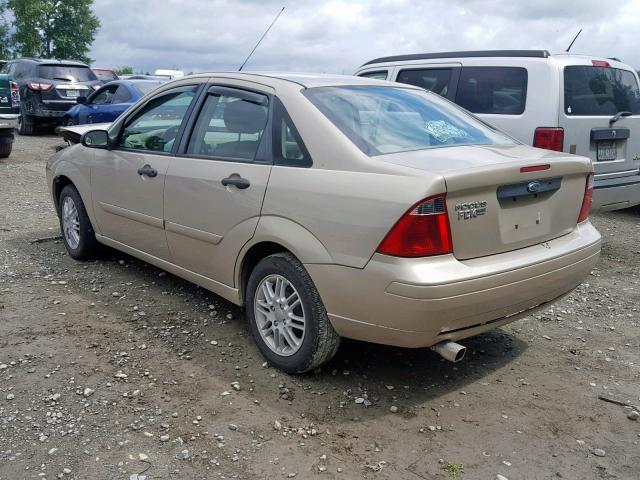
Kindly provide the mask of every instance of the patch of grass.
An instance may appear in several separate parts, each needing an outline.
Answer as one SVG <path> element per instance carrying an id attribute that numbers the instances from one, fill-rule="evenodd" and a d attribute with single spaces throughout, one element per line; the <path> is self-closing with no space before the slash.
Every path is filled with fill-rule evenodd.
<path id="1" fill-rule="evenodd" d="M 449 475 L 453 477 L 457 477 L 463 472 L 464 466 L 461 464 L 455 464 L 448 462 L 447 462 L 443 464 L 441 468 L 446 471 Z"/>

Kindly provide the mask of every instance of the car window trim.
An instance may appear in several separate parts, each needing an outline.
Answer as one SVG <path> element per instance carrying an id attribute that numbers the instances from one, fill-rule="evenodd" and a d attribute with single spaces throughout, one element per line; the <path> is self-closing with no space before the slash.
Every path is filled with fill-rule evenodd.
<path id="1" fill-rule="evenodd" d="M 151 154 L 163 156 L 168 156 L 175 155 L 183 134 L 185 125 L 190 117 L 197 102 L 202 93 L 205 82 L 182 85 L 159 92 L 150 98 L 128 115 L 119 126 L 119 130 L 116 139 L 116 145 L 113 150 L 138 153 Z M 178 92 L 182 93 L 187 91 L 196 86 L 194 97 L 186 112 L 180 127 L 177 132 L 173 147 L 170 152 L 161 152 L 149 150 L 126 148 L 119 145 L 123 130 L 134 117 L 139 113 L 152 101 L 159 97 L 169 94 Z"/>
<path id="2" fill-rule="evenodd" d="M 194 107 L 193 114 L 185 124 L 184 133 L 181 138 L 175 157 L 234 163 L 254 164 L 263 165 L 273 165 L 273 155 L 271 147 L 272 141 L 272 134 L 274 95 L 257 89 L 233 86 L 212 82 L 208 82 L 205 89 L 204 87 L 199 98 L 197 108 Z M 194 132 L 196 123 L 203 109 L 207 98 L 210 94 L 224 93 L 230 94 L 237 97 L 250 99 L 252 95 L 260 95 L 267 98 L 268 102 L 267 122 L 257 150 L 254 159 L 248 160 L 248 159 L 229 157 L 217 157 L 193 154 L 186 153 L 190 139 Z"/>

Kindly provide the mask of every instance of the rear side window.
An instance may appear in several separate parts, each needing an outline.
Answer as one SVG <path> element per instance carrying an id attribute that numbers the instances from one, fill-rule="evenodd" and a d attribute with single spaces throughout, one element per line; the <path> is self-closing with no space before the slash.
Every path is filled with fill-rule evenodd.
<path id="1" fill-rule="evenodd" d="M 527 88 L 527 69 L 519 67 L 463 67 L 461 73 L 456 94 L 455 102 L 473 113 L 490 114 L 517 115 L 523 113 L 525 109 Z"/>
<path id="2" fill-rule="evenodd" d="M 46 79 L 73 82 L 85 82 L 98 80 L 91 68 L 69 65 L 40 65 L 38 71 L 38 77 Z"/>
<path id="3" fill-rule="evenodd" d="M 273 149 L 274 163 L 278 165 L 300 167 L 309 167 L 312 163 L 310 156 L 293 122 L 280 101 L 276 98 L 275 103 L 275 109 L 273 135 Z"/>
<path id="4" fill-rule="evenodd" d="M 369 78 L 379 80 L 386 80 L 387 78 L 388 73 L 385 69 L 381 71 L 377 71 L 367 72 L 357 75 L 360 77 Z"/>
<path id="5" fill-rule="evenodd" d="M 564 110 L 566 115 L 611 116 L 622 111 L 628 111 L 634 114 L 640 114 L 640 94 L 636 78 L 632 71 L 612 68 L 589 66 L 567 66 L 564 70 Z"/>
<path id="6" fill-rule="evenodd" d="M 444 97 L 446 97 L 448 93 L 452 74 L 452 69 L 432 69 L 410 70 L 403 70 L 399 72 L 397 79 L 398 82 L 414 85 L 431 91 Z"/>
<path id="7" fill-rule="evenodd" d="M 264 95 L 243 92 L 220 88 L 219 91 L 214 91 L 209 94 L 203 106 L 195 126 L 187 148 L 187 154 L 199 156 L 245 160 L 251 161 L 255 158 L 268 118 L 268 97 Z"/>

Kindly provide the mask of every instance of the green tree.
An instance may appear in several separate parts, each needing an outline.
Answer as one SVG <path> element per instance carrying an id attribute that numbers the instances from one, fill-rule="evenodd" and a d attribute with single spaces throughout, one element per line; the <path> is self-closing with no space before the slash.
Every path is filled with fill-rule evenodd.
<path id="1" fill-rule="evenodd" d="M 115 73 L 118 75 L 124 75 L 133 74 L 133 67 L 131 66 L 120 66 L 115 68 Z"/>
<path id="2" fill-rule="evenodd" d="M 13 25 L 15 32 L 13 36 L 14 48 L 19 55 L 49 58 L 70 59 L 80 60 L 90 64 L 87 54 L 91 45 L 100 26 L 100 22 L 91 9 L 94 0 L 7 0 L 7 6 L 13 13 Z"/>
<path id="3" fill-rule="evenodd" d="M 12 56 L 10 46 L 10 38 L 8 22 L 6 16 L 6 1 L 0 0 L 0 59 L 7 59 Z"/>

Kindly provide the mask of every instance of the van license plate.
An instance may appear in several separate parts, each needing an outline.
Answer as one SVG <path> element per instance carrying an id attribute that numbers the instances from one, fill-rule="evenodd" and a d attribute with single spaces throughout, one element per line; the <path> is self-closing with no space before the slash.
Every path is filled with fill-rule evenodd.
<path id="1" fill-rule="evenodd" d="M 597 142 L 597 161 L 612 161 L 617 159 L 617 147 L 615 142 L 611 142 L 607 141 L 608 142 Z"/>

